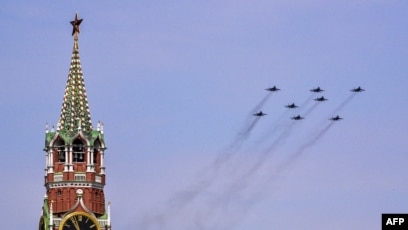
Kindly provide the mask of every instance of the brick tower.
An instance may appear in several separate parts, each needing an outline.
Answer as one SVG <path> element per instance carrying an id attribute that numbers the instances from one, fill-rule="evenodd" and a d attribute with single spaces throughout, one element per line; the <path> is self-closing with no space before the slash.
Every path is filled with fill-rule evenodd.
<path id="1" fill-rule="evenodd" d="M 62 105 L 61 114 L 56 129 L 46 127 L 45 144 L 44 150 L 46 154 L 45 183 L 46 192 L 43 203 L 42 213 L 39 225 L 39 230 L 111 230 L 110 215 L 110 205 L 105 209 L 105 198 L 104 194 L 105 178 L 104 154 L 106 149 L 102 123 L 98 122 L 96 130 L 93 129 L 81 65 L 79 53 L 78 38 L 81 21 L 76 13 L 75 18 L 71 23 L 73 27 L 72 35 L 74 39 L 72 55 L 67 82 Z"/>

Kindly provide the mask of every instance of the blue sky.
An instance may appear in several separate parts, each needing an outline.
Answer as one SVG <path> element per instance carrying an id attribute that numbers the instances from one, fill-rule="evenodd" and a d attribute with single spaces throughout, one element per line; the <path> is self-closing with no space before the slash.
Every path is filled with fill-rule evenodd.
<path id="1" fill-rule="evenodd" d="M 361 0 L 355 1 L 239 1 L 124 1 L 116 2 L 50 1 L 10 1 L 2 4 L 0 11 L 2 34 L 0 101 L 1 122 L 0 181 L 2 188 L 0 199 L 4 229 L 29 229 L 38 224 L 45 189 L 43 185 L 45 123 L 56 124 L 59 117 L 70 61 L 73 42 L 70 23 L 77 11 L 83 20 L 79 43 L 82 67 L 94 126 L 99 119 L 105 123 L 107 178 L 106 199 L 112 202 L 112 220 L 114 228 L 123 230 L 148 229 L 380 229 L 381 213 L 407 213 L 408 171 L 406 164 L 408 160 L 406 136 L 408 109 L 407 91 L 408 56 L 408 3 L 404 1 Z M 321 86 L 328 101 L 315 106 L 310 88 Z M 258 120 L 250 114 L 262 103 L 260 109 L 269 115 Z M 302 107 L 290 112 L 283 106 L 294 101 Z M 264 89 L 275 85 L 281 88 L 280 92 L 269 95 Z M 360 85 L 367 91 L 353 96 L 349 90 Z M 328 118 L 338 114 L 345 119 L 331 125 Z M 307 118 L 294 123 L 288 118 L 299 113 Z"/>

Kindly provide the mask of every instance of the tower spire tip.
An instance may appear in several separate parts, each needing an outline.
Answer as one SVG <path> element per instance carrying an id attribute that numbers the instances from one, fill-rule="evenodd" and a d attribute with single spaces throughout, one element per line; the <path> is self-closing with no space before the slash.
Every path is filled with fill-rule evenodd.
<path id="1" fill-rule="evenodd" d="M 77 37 L 80 32 L 80 24 L 82 23 L 83 19 L 79 19 L 78 16 L 78 12 L 76 12 L 74 21 L 72 21 L 70 22 L 73 27 L 72 33 L 72 37 L 73 36 Z"/>

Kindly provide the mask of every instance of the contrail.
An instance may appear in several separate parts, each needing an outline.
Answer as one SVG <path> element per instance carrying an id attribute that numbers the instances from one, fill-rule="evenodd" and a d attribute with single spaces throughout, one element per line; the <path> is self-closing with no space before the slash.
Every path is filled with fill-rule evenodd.
<path id="1" fill-rule="evenodd" d="M 336 114 L 337 113 L 347 105 L 354 97 L 357 93 L 355 92 L 353 92 L 348 98 L 335 109 L 332 113 L 332 115 Z"/>
<path id="2" fill-rule="evenodd" d="M 243 130 L 239 132 L 237 136 L 225 151 L 221 154 L 220 153 L 214 162 L 213 165 L 214 170 L 218 170 L 221 165 L 225 162 L 229 160 L 231 156 L 239 150 L 244 142 L 247 140 L 251 132 L 254 128 L 260 119 L 262 117 L 255 117 L 250 124 L 243 128 Z"/>
<path id="3" fill-rule="evenodd" d="M 278 173 L 290 166 L 294 161 L 302 155 L 305 150 L 311 147 L 316 144 L 316 142 L 322 138 L 324 134 L 328 133 L 327 132 L 334 123 L 334 121 L 332 121 L 322 130 L 314 137 L 309 141 L 300 146 L 295 152 L 295 153 L 290 156 L 285 162 L 283 162 L 277 170 Z"/>
<path id="4" fill-rule="evenodd" d="M 269 157 L 275 152 L 277 147 L 289 136 L 295 123 L 293 121 L 276 140 L 257 157 L 256 161 L 252 164 L 246 172 L 234 180 L 224 193 L 222 193 L 217 202 L 213 203 L 209 202 L 209 206 L 204 213 L 206 215 L 201 215 L 199 220 L 197 218 L 195 223 L 202 228 L 205 226 L 203 221 L 214 219 L 216 212 L 223 208 L 222 210 L 227 211 L 231 204 L 231 200 L 238 199 L 243 196 L 244 190 L 248 188 L 248 184 L 250 180 L 266 162 Z M 291 166 L 304 154 L 306 150 L 317 144 L 320 139 L 327 133 L 334 123 L 334 121 L 332 121 L 322 129 L 308 141 L 302 144 L 296 151 L 280 164 L 278 166 L 275 174 L 270 176 L 267 182 L 264 186 L 270 185 L 280 174 Z M 261 201 L 262 197 L 266 196 L 265 189 L 262 189 L 248 198 L 251 201 L 240 207 L 240 212 L 235 215 L 232 222 L 226 220 L 225 215 L 223 215 L 223 220 L 229 222 L 227 225 L 231 226 L 236 225 L 244 218 L 252 207 Z M 353 93 L 334 110 L 333 113 L 339 112 L 341 110 L 352 100 L 356 93 Z M 305 116 L 312 112 L 316 108 L 319 103 L 316 103 L 306 110 Z M 313 95 L 311 95 L 302 105 L 303 109 L 309 102 Z M 250 131 L 254 125 L 249 125 L 248 130 Z"/>
<path id="5" fill-rule="evenodd" d="M 243 144 L 249 137 L 251 132 L 254 128 L 260 119 L 262 117 L 257 117 L 253 120 L 253 113 L 258 112 L 268 100 L 272 94 L 273 93 L 268 93 L 251 111 L 246 120 L 244 123 L 244 127 L 243 128 L 232 142 L 224 153 L 219 155 L 216 159 L 213 164 L 213 170 L 218 171 L 219 167 L 229 160 L 230 160 L 231 156 L 235 154 L 235 153 L 239 151 Z"/>
<path id="6" fill-rule="evenodd" d="M 247 169 L 245 173 L 236 178 L 222 195 L 218 202 L 214 203 L 204 212 L 205 214 L 195 221 L 199 226 L 203 226 L 202 224 L 203 219 L 210 219 L 214 216 L 214 212 L 221 207 L 228 207 L 232 199 L 243 192 L 248 186 L 250 180 L 267 161 L 270 156 L 275 152 L 277 147 L 290 135 L 294 126 L 298 122 L 294 121 L 285 128 L 282 134 L 278 136 L 270 146 L 263 151 L 261 153 L 253 164 Z M 239 149 L 259 120 L 259 117 L 257 117 L 239 133 L 237 137 L 230 146 L 229 151 L 217 158 L 214 164 L 212 177 L 207 180 L 202 181 L 189 189 L 180 194 L 178 201 L 182 202 L 174 206 L 180 209 L 185 205 L 193 200 L 197 195 L 210 186 L 217 177 L 216 173 L 221 165 L 222 165 Z M 283 170 L 290 166 L 306 149 L 314 145 L 329 129 L 333 123 L 331 123 L 321 131 L 310 141 L 302 145 L 293 155 L 280 165 L 278 169 L 278 174 Z M 255 112 L 269 99 L 268 95 L 252 110 Z M 312 112 L 316 108 L 319 103 L 316 103 L 306 110 L 305 116 Z M 336 110 L 340 110 L 351 100 L 352 96 L 348 97 Z M 313 95 L 312 95 L 301 104 L 303 108 L 310 102 Z M 278 119 L 279 122 L 282 119 Z"/>
<path id="7" fill-rule="evenodd" d="M 306 117 L 322 102 L 316 102 L 303 113 L 301 111 L 301 115 L 302 114 Z M 305 108 L 309 103 L 309 102 L 313 101 L 311 100 L 312 98 L 315 94 L 315 93 L 310 96 L 309 97 L 303 104 L 300 108 L 301 110 Z"/>
<path id="8" fill-rule="evenodd" d="M 287 117 L 291 109 L 287 109 L 274 123 L 274 124 L 270 126 L 271 128 L 266 131 L 262 137 L 255 143 L 258 145 L 262 143 L 272 135 L 281 130 L 282 127 L 286 129 L 287 127 L 286 125 L 282 124 L 282 119 Z M 299 107 L 301 109 L 307 106 L 311 100 L 313 96 L 313 94 L 301 103 Z M 314 108 L 315 106 L 311 107 L 306 114 L 310 113 Z"/>
<path id="9" fill-rule="evenodd" d="M 306 117 L 321 103 L 314 103 L 304 114 L 305 118 Z"/>
<path id="10" fill-rule="evenodd" d="M 258 111 L 267 101 L 272 93 L 268 93 L 252 110 L 251 114 L 248 115 L 249 117 L 243 128 L 238 134 L 237 136 L 226 150 L 216 158 L 210 170 L 211 174 L 208 179 L 201 182 L 201 183 L 194 186 L 188 192 L 188 201 L 192 200 L 201 192 L 210 186 L 211 186 L 214 181 L 217 177 L 217 174 L 219 170 L 226 162 L 230 160 L 231 156 L 238 152 L 241 147 L 245 141 L 249 138 L 251 132 L 259 121 L 261 117 L 257 117 L 254 119 L 248 124 L 248 120 L 252 117 L 252 113 Z"/>
<path id="11" fill-rule="evenodd" d="M 258 146 L 264 142 L 277 132 L 282 130 L 282 128 L 286 128 L 287 127 L 287 123 L 286 125 L 281 121 L 285 118 L 287 118 L 290 111 L 287 109 L 268 129 L 264 132 L 260 139 L 255 142 L 257 146 Z"/>
<path id="12" fill-rule="evenodd" d="M 270 97 L 272 93 L 268 93 L 251 111 L 251 113 L 254 113 L 259 111 L 263 106 L 269 98 Z"/>
<path id="13" fill-rule="evenodd" d="M 292 121 L 292 123 L 288 125 L 286 129 L 284 131 L 270 146 L 265 149 L 261 153 L 257 158 L 254 164 L 239 178 L 239 179 L 235 181 L 240 183 L 233 183 L 236 184 L 231 187 L 235 188 L 238 184 L 244 185 L 247 181 L 266 161 L 275 151 L 278 145 L 280 145 L 290 134 L 294 126 L 297 122 L 296 121 Z M 235 189 L 230 189 L 233 190 Z"/>
<path id="14" fill-rule="evenodd" d="M 291 162 L 301 156 L 304 151 L 314 145 L 330 128 L 335 122 L 336 121 L 331 121 L 330 123 L 315 136 L 309 141 L 303 144 L 286 162 L 282 164 L 278 170 L 278 172 L 284 169 L 289 166 Z M 357 93 L 353 93 L 335 109 L 332 113 L 333 114 L 338 112 L 342 109 L 353 99 L 356 94 Z"/>
<path id="15" fill-rule="evenodd" d="M 208 205 L 209 206 L 205 212 L 206 222 L 210 219 L 215 216 L 216 211 L 222 207 L 224 209 L 228 208 L 232 200 L 241 194 L 248 186 L 250 180 L 259 170 L 267 161 L 268 158 L 274 153 L 276 148 L 289 136 L 294 125 L 295 125 L 296 121 L 292 121 L 292 122 L 276 140 L 257 157 L 255 162 L 251 165 L 249 169 L 237 178 L 233 180 L 226 190 L 221 195 L 217 200 L 218 201 L 213 203 L 209 202 Z M 203 219 L 199 220 L 196 220 L 197 222 L 204 221 Z"/>
<path id="16" fill-rule="evenodd" d="M 300 108 L 302 108 L 309 104 L 311 100 L 314 95 L 315 94 L 311 94 L 305 101 L 300 104 Z"/>
<path id="17" fill-rule="evenodd" d="M 211 175 L 205 180 L 201 181 L 201 183 L 192 186 L 192 188 L 179 194 L 189 195 L 184 197 L 190 198 L 186 200 L 188 201 L 194 199 L 198 194 L 200 192 L 204 189 L 210 186 L 213 182 L 213 181 L 217 176 L 216 174 L 219 170 L 222 165 L 229 160 L 230 160 L 231 156 L 235 154 L 240 149 L 242 145 L 249 137 L 251 132 L 259 121 L 261 117 L 256 117 L 252 120 L 252 112 L 249 114 L 244 126 L 233 141 L 229 146 L 226 151 L 225 151 L 216 158 L 211 167 Z M 259 110 L 266 102 L 272 93 L 268 93 L 252 110 L 253 112 Z M 209 170 L 204 170 L 207 172 Z"/>
<path id="18" fill-rule="evenodd" d="M 180 192 L 176 193 L 167 203 L 163 210 L 145 219 L 142 223 L 144 229 L 148 229 L 153 226 L 163 229 L 175 218 L 180 216 L 182 211 L 196 199 L 199 194 L 210 188 L 218 177 L 220 168 L 226 164 L 235 153 L 239 151 L 243 144 L 249 137 L 252 131 L 260 120 L 260 116 L 253 119 L 247 118 L 241 130 L 225 151 L 217 157 L 211 166 L 210 170 L 206 169 L 204 179 L 197 179 L 195 183 Z M 204 221 L 213 219 L 217 210 L 222 207 L 226 210 L 230 205 L 231 200 L 243 194 L 244 190 L 248 188 L 248 184 L 250 180 L 259 170 L 282 143 L 291 133 L 294 125 L 298 122 L 294 121 L 288 124 L 282 133 L 273 141 L 271 145 L 262 151 L 256 158 L 255 162 L 242 174 L 235 178 L 219 198 L 216 203 L 208 202 L 205 204 L 209 205 L 194 222 L 196 229 L 205 229 Z M 278 167 L 276 174 L 269 178 L 265 186 L 274 180 L 283 171 L 287 169 L 309 148 L 316 144 L 329 130 L 333 123 L 331 122 L 309 141 L 303 144 L 288 158 Z M 261 191 L 256 194 L 248 198 L 255 201 L 243 206 L 242 211 L 239 215 L 241 218 L 234 218 L 234 222 L 238 223 L 250 211 L 248 210 L 262 199 L 261 195 L 265 196 L 264 192 Z M 266 103 L 270 96 L 268 93 L 251 111 L 256 112 Z M 356 94 L 352 94 L 341 104 L 335 110 L 335 112 L 341 110 Z M 310 113 L 316 108 L 318 103 L 316 103 L 306 110 L 305 115 Z M 307 100 L 302 103 L 302 107 L 305 107 L 313 96 L 312 94 Z M 274 128 L 278 125 L 283 115 L 287 114 L 289 110 L 281 116 Z"/>
<path id="19" fill-rule="evenodd" d="M 222 197 L 230 199 L 222 199 L 222 201 L 218 202 L 212 207 L 208 208 L 210 209 L 209 213 L 212 213 L 217 207 L 222 206 L 227 206 L 232 197 L 240 193 L 247 188 L 249 180 L 256 174 L 259 170 L 267 161 L 270 156 L 275 152 L 277 147 L 291 134 L 293 128 L 297 121 L 292 121 L 285 129 L 282 134 L 277 137 L 270 146 L 265 149 L 261 153 L 247 171 L 238 178 L 234 180 L 232 184 L 229 187 L 224 193 Z M 317 107 L 318 103 L 316 103 L 307 110 L 306 114 L 309 114 L 313 109 Z M 302 104 L 304 107 L 310 101 L 313 95 L 311 95 Z M 287 114 L 289 110 L 284 113 Z M 278 119 L 279 122 L 282 119 Z M 264 140 L 265 138 L 261 139 Z"/>
<path id="20" fill-rule="evenodd" d="M 335 122 L 331 122 L 315 136 L 311 139 L 305 143 L 300 146 L 292 155 L 279 165 L 275 173 L 270 175 L 264 183 L 263 188 L 258 188 L 255 192 L 248 196 L 244 204 L 240 209 L 240 213 L 236 213 L 236 217 L 228 223 L 230 230 L 233 226 L 237 226 L 245 217 L 249 213 L 252 208 L 264 199 L 270 194 L 270 190 L 267 194 L 267 186 L 270 186 L 278 177 L 283 171 L 287 170 L 290 166 L 294 164 L 299 157 L 309 148 L 315 145 L 328 131 L 332 126 Z M 236 187 L 231 187 L 231 188 L 225 197 L 229 197 L 231 199 L 244 189 L 247 187 L 244 185 L 248 182 L 247 178 L 240 178 L 244 181 L 240 181 L 245 184 L 235 184 Z M 252 174 L 247 172 L 246 177 L 248 177 Z M 224 201 L 223 205 L 229 205 Z M 219 207 L 223 203 L 218 203 Z M 234 192 L 233 188 L 237 189 Z M 215 210 L 211 210 L 212 213 Z"/>
<path id="21" fill-rule="evenodd" d="M 282 164 L 280 168 L 282 169 L 287 167 L 285 166 L 290 164 L 289 163 L 289 162 L 297 158 L 308 148 L 314 145 L 330 128 L 334 123 L 336 121 L 331 121 L 330 123 L 313 138 L 308 142 L 307 142 L 300 147 L 292 156 L 292 157 L 288 159 L 286 164 Z M 331 114 L 334 114 L 338 112 L 344 108 L 354 97 L 356 94 L 357 93 L 353 93 L 349 96 L 337 107 L 335 109 Z"/>
<path id="22" fill-rule="evenodd" d="M 143 229 L 147 229 L 153 226 L 157 226 L 161 230 L 167 223 L 167 221 L 179 215 L 188 204 L 191 204 L 198 195 L 210 187 L 218 176 L 219 169 L 240 149 L 243 144 L 249 137 L 251 132 L 259 121 L 261 117 L 252 118 L 252 113 L 256 112 L 261 109 L 270 97 L 271 93 L 268 93 L 251 111 L 246 120 L 243 127 L 236 137 L 224 152 L 219 155 L 211 165 L 209 170 L 208 168 L 201 173 L 204 178 L 202 179 L 197 179 L 195 183 L 191 185 L 187 188 L 173 195 L 168 201 L 164 208 L 161 212 L 157 212 L 152 215 L 147 216 L 142 222 Z M 196 225 L 200 224 L 198 221 Z"/>

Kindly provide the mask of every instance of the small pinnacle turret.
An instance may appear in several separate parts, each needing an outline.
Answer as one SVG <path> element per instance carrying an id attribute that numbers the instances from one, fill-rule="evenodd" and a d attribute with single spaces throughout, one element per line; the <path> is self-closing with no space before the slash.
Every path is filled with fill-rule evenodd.
<path id="1" fill-rule="evenodd" d="M 92 131 L 92 125 L 90 113 L 82 70 L 80 61 L 78 41 L 79 27 L 83 19 L 78 19 L 78 14 L 75 15 L 75 20 L 71 22 L 73 28 L 72 35 L 74 35 L 74 44 L 72 54 L 70 67 L 65 91 L 63 101 L 60 118 L 58 124 L 58 129 L 62 131 L 73 132 L 80 130 L 84 132 L 88 132 Z"/>

